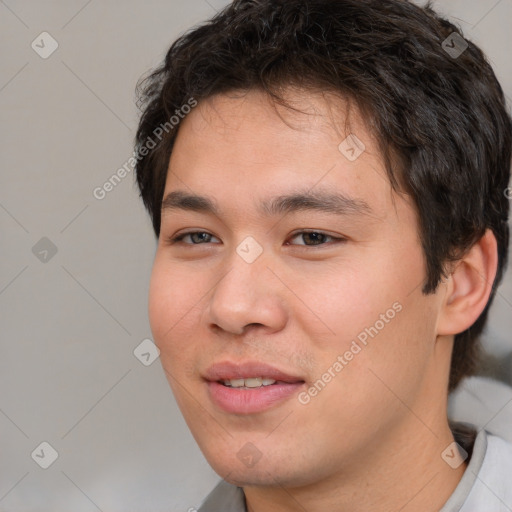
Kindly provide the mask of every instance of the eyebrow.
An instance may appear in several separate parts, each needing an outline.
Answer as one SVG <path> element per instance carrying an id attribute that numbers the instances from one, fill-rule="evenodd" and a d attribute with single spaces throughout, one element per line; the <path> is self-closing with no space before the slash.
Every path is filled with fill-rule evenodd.
<path id="1" fill-rule="evenodd" d="M 260 203 L 260 212 L 265 215 L 270 216 L 284 215 L 301 211 L 318 211 L 342 216 L 353 215 L 372 215 L 372 210 L 368 203 L 361 199 L 352 198 L 342 194 L 319 191 L 304 191 L 273 197 Z M 211 197 L 193 194 L 183 191 L 177 190 L 166 195 L 162 202 L 161 209 L 162 213 L 174 210 L 182 210 L 212 214 L 220 217 L 221 213 L 215 200 Z"/>

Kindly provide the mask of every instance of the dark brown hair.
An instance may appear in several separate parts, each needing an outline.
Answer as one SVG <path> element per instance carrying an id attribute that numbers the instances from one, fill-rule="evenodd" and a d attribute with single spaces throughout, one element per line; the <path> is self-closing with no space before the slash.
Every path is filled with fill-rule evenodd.
<path id="1" fill-rule="evenodd" d="M 506 109 L 503 91 L 482 51 L 471 42 L 462 39 L 460 30 L 433 10 L 430 3 L 423 8 L 405 0 L 236 0 L 210 20 L 183 35 L 172 44 L 161 66 L 139 83 L 139 105 L 143 110 L 136 137 L 137 164 L 136 173 L 142 199 L 151 216 L 155 234 L 159 235 L 161 205 L 169 160 L 179 126 L 169 129 L 169 120 L 193 99 L 199 101 L 220 93 L 258 89 L 267 92 L 273 100 L 286 105 L 283 95 L 289 86 L 337 92 L 357 105 L 377 139 L 392 186 L 413 197 L 420 220 L 420 233 L 427 269 L 423 293 L 433 293 L 446 273 L 446 264 L 459 258 L 490 228 L 497 239 L 499 263 L 491 297 L 484 311 L 469 330 L 456 335 L 448 389 L 453 390 L 464 376 L 474 373 L 478 359 L 478 338 L 485 324 L 489 308 L 506 266 L 509 234 L 508 223 L 509 203 L 505 193 L 510 177 L 511 149 L 511 120 Z M 149 140 L 155 141 L 151 150 L 142 152 Z M 461 51 L 460 55 L 448 53 L 450 48 Z"/>

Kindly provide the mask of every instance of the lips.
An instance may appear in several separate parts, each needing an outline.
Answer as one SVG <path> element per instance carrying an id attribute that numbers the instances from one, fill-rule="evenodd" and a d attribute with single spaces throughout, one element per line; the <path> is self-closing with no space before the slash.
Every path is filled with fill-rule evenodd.
<path id="1" fill-rule="evenodd" d="M 234 379 L 245 379 L 258 378 L 270 379 L 284 383 L 294 383 L 305 382 L 302 377 L 289 374 L 274 367 L 260 362 L 251 362 L 235 363 L 227 361 L 216 363 L 209 367 L 204 374 L 205 379 L 212 382 L 221 382 Z"/>
<path id="2" fill-rule="evenodd" d="M 209 397 L 213 403 L 224 411 L 233 414 L 250 414 L 259 413 L 277 406 L 290 398 L 306 384 L 302 377 L 284 371 L 260 362 L 251 362 L 235 363 L 227 361 L 214 364 L 207 369 L 203 376 L 207 384 Z M 271 381 L 275 381 L 271 384 L 266 384 Z M 261 385 L 257 385 L 261 380 Z"/>

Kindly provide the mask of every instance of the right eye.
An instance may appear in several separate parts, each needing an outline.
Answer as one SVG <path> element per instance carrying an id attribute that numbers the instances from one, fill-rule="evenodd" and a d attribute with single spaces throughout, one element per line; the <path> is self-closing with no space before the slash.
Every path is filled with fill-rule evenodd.
<path id="1" fill-rule="evenodd" d="M 180 234 L 176 236 L 169 238 L 169 242 L 173 244 L 175 243 L 182 242 L 186 245 L 200 245 L 206 243 L 210 243 L 214 235 L 207 232 L 201 231 L 194 231 Z M 185 241 L 189 239 L 191 241 Z"/>

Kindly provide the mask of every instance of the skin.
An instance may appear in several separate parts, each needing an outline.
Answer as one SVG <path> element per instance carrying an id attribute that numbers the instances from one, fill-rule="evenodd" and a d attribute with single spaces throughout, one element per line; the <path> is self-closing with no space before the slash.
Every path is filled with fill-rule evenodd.
<path id="1" fill-rule="evenodd" d="M 447 386 L 453 335 L 471 325 L 485 306 L 496 265 L 496 240 L 489 232 L 452 270 L 433 295 L 420 292 L 426 273 L 415 208 L 409 197 L 392 191 L 375 142 L 354 105 L 349 114 L 349 131 L 345 131 L 347 115 L 346 103 L 338 98 L 289 89 L 287 99 L 308 113 L 299 113 L 280 107 L 274 108 L 263 93 L 219 95 L 202 102 L 182 121 L 169 165 L 164 195 L 177 190 L 215 198 L 220 215 L 172 208 L 162 212 L 162 226 L 150 284 L 149 315 L 155 342 L 160 349 L 162 365 L 186 422 L 209 463 L 218 474 L 230 482 L 243 487 L 249 511 L 414 511 L 437 511 L 452 494 L 467 465 L 452 469 L 440 455 L 453 440 L 446 416 Z M 322 390 L 305 405 L 295 396 L 259 414 L 230 414 L 211 402 L 202 374 L 213 362 L 252 360 L 266 362 L 306 381 L 301 391 L 309 389 L 350 347 L 353 340 L 397 303 L 402 308 Z M 366 203 L 372 210 L 342 215 L 308 210 L 272 216 L 266 215 L 258 208 L 260 201 L 299 190 L 337 192 Z M 357 135 L 367 148 L 358 159 L 351 163 L 337 148 L 350 132 Z M 253 263 L 246 263 L 235 250 L 247 236 L 252 236 L 264 250 Z M 253 467 L 247 467 L 236 455 L 247 442 L 255 446 L 262 457 Z M 171 242 L 175 236 L 192 231 L 208 233 Z M 305 228 L 330 236 L 312 238 L 300 233 Z"/>

